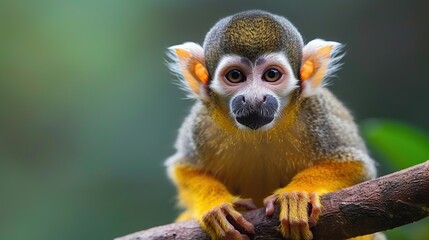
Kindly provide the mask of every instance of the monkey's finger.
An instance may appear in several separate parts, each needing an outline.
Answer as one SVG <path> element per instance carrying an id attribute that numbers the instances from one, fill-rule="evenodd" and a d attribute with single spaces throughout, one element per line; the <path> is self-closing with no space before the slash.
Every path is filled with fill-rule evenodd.
<path id="1" fill-rule="evenodd" d="M 227 219 L 224 212 L 222 211 L 217 211 L 216 214 L 216 219 L 217 219 L 221 229 L 224 232 L 223 239 L 240 240 L 242 239 L 241 234 L 241 233 L 234 228 L 234 227 Z"/>
<path id="2" fill-rule="evenodd" d="M 228 231 L 226 232 L 226 236 L 221 239 L 232 240 L 241 240 L 243 239 L 242 234 L 238 231 L 234 229 L 235 230 Z"/>
<path id="3" fill-rule="evenodd" d="M 280 194 L 277 200 L 280 206 L 280 212 L 279 216 L 280 222 L 280 230 L 282 234 L 285 238 L 290 238 L 290 231 L 289 208 L 289 201 L 288 197 L 289 193 L 282 193 L 284 194 Z"/>
<path id="4" fill-rule="evenodd" d="M 252 199 L 243 199 L 239 198 L 235 201 L 234 202 L 234 206 L 246 208 L 244 209 L 248 210 L 252 210 L 257 209 L 257 208 Z"/>
<path id="5" fill-rule="evenodd" d="M 274 205 L 274 204 L 277 200 L 278 196 L 277 195 L 273 195 L 264 199 L 263 203 L 266 208 L 265 212 L 267 216 L 271 216 L 273 215 L 275 210 Z"/>
<path id="6" fill-rule="evenodd" d="M 272 216 L 275 210 L 274 205 L 274 201 L 269 201 L 268 203 L 267 201 L 266 208 L 266 215 L 271 216 Z"/>
<path id="7" fill-rule="evenodd" d="M 235 222 L 239 225 L 244 228 L 244 230 L 248 233 L 254 234 L 254 225 L 249 222 L 237 211 L 230 205 L 227 205 L 223 207 L 224 213 L 232 217 Z"/>
<path id="8" fill-rule="evenodd" d="M 215 212 L 214 211 L 209 213 L 204 217 L 202 219 L 202 224 L 204 228 L 210 235 L 212 239 L 215 239 L 220 237 L 224 238 L 226 234 L 225 233 L 215 216 Z"/>
<path id="9" fill-rule="evenodd" d="M 298 207 L 297 211 L 298 215 L 298 225 L 299 231 L 301 234 L 302 239 L 303 239 L 307 240 L 312 239 L 312 234 L 309 227 L 308 209 L 309 197 L 307 193 L 302 191 L 297 193 L 298 197 Z"/>
<path id="10" fill-rule="evenodd" d="M 289 202 L 289 221 L 290 235 L 292 239 L 300 239 L 300 221 L 299 217 L 302 215 L 299 212 L 299 197 L 297 192 L 293 191 L 289 192 L 288 196 Z"/>
<path id="11" fill-rule="evenodd" d="M 310 216 L 309 221 L 310 226 L 314 226 L 317 222 L 320 216 L 322 210 L 322 206 L 320 200 L 320 196 L 316 192 L 312 192 L 309 196 L 310 200 L 311 207 L 312 207 Z"/>

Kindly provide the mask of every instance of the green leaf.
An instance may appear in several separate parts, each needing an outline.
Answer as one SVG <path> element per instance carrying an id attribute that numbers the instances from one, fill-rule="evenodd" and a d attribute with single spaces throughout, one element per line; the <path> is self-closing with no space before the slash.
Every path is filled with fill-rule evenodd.
<path id="1" fill-rule="evenodd" d="M 371 119 L 364 121 L 361 127 L 363 134 L 369 144 L 381 155 L 390 161 L 396 168 L 403 169 L 417 164 L 429 159 L 429 135 L 422 130 L 414 126 L 396 120 L 380 119 Z"/>

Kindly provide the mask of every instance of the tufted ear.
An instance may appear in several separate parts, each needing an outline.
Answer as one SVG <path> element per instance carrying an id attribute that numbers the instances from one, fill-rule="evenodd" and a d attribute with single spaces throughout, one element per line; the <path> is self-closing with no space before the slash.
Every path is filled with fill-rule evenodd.
<path id="1" fill-rule="evenodd" d="M 171 60 L 169 66 L 172 72 L 176 73 L 179 77 L 181 81 L 180 85 L 189 93 L 189 97 L 204 100 L 208 99 L 207 91 L 207 87 L 209 76 L 205 66 L 204 56 L 204 52 L 202 47 L 195 43 L 191 42 L 187 42 L 180 45 L 176 45 L 167 49 L 169 50 L 168 54 Z"/>
<path id="2" fill-rule="evenodd" d="M 337 43 L 338 42 L 327 41 L 320 39 L 316 39 L 309 42 L 303 49 L 303 53 L 302 66 L 300 70 L 300 75 L 302 83 L 303 90 L 302 91 L 303 96 L 310 96 L 316 93 L 323 85 L 326 78 L 334 72 L 339 69 L 341 65 L 339 61 L 344 55 L 338 55 L 341 49 L 341 44 Z"/>

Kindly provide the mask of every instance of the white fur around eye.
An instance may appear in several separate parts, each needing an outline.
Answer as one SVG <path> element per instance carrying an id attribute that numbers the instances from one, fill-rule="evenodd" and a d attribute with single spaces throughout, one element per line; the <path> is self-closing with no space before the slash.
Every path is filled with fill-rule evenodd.
<path id="1" fill-rule="evenodd" d="M 262 95 L 269 93 L 276 95 L 279 99 L 286 100 L 291 92 L 298 87 L 298 79 L 294 76 L 292 68 L 286 55 L 282 52 L 276 52 L 260 56 L 256 62 L 243 62 L 243 57 L 236 55 L 226 55 L 221 58 L 217 67 L 210 85 L 211 90 L 216 93 L 227 98 L 237 94 Z M 230 70 L 235 68 L 239 69 L 246 77 L 246 81 L 235 84 L 229 84 L 224 75 Z M 282 78 L 281 82 L 267 82 L 262 79 L 264 72 L 271 68 L 277 68 L 282 74 Z M 261 60 L 259 64 L 257 61 Z"/>
<path id="2" fill-rule="evenodd" d="M 257 73 L 262 76 L 266 70 L 272 67 L 279 69 L 282 73 L 286 79 L 280 84 L 271 90 L 276 94 L 281 97 L 287 97 L 292 91 L 298 87 L 298 79 L 294 76 L 292 68 L 290 63 L 286 55 L 282 52 L 276 52 L 265 55 L 259 58 L 266 60 L 260 66 L 256 66 L 255 70 L 259 72 Z"/>
<path id="3" fill-rule="evenodd" d="M 237 55 L 226 55 L 221 58 L 217 67 L 215 71 L 214 76 L 210 84 L 210 89 L 219 94 L 225 96 L 232 95 L 236 91 L 237 87 L 233 86 L 230 86 L 224 82 L 227 81 L 224 79 L 227 69 L 232 69 L 236 68 L 240 70 L 247 78 L 246 73 L 250 71 L 248 68 L 250 67 L 241 62 L 241 57 Z"/>

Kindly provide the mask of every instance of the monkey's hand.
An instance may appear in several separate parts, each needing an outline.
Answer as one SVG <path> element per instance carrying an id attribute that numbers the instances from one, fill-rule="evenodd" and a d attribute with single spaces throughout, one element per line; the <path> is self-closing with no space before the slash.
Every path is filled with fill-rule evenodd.
<path id="1" fill-rule="evenodd" d="M 316 223 L 321 213 L 321 209 L 320 196 L 324 194 L 344 188 L 365 180 L 366 169 L 364 167 L 363 162 L 357 161 L 325 161 L 314 165 L 302 171 L 296 175 L 288 185 L 275 191 L 273 195 L 267 197 L 264 201 L 266 208 L 266 214 L 271 216 L 274 212 L 274 204 L 279 204 L 280 208 L 279 220 L 281 221 L 280 230 L 284 237 L 295 239 L 312 239 L 312 234 L 309 228 Z"/>
<path id="2" fill-rule="evenodd" d="M 309 228 L 316 223 L 319 217 L 321 210 L 320 198 L 318 193 L 314 192 L 309 193 L 305 191 L 285 191 L 282 189 L 278 189 L 275 193 L 264 200 L 264 204 L 266 208 L 266 213 L 268 216 L 272 216 L 274 212 L 274 205 L 275 203 L 279 204 L 280 208 L 279 221 L 280 219 L 280 231 L 285 238 L 292 239 L 312 239 L 312 234 Z M 311 211 L 308 217 L 308 206 L 309 202 Z"/>
<path id="3" fill-rule="evenodd" d="M 242 216 L 238 210 L 248 210 L 257 209 L 251 199 L 242 199 L 233 195 L 229 192 L 224 184 L 212 176 L 189 165 L 182 165 L 178 164 L 171 167 L 170 172 L 172 178 L 179 190 L 179 199 L 181 204 L 187 208 L 184 215 L 195 219 L 200 223 L 204 230 L 210 234 L 213 239 L 246 239 L 247 235 L 242 235 L 240 231 L 244 234 L 250 234 L 254 232 L 254 227 Z M 233 224 L 238 228 L 237 230 Z M 185 218 L 179 218 L 182 220 Z"/>
<path id="4" fill-rule="evenodd" d="M 235 198 L 232 202 L 225 202 L 215 205 L 208 210 L 201 213 L 197 218 L 204 230 L 208 232 L 211 235 L 212 239 L 228 239 L 234 240 L 249 239 L 247 235 L 243 235 L 236 229 L 234 227 L 230 221 L 233 221 L 247 233 L 252 235 L 254 232 L 254 226 L 245 219 L 235 208 L 243 208 L 247 210 L 252 210 L 257 208 L 252 201 L 248 199 Z"/>

